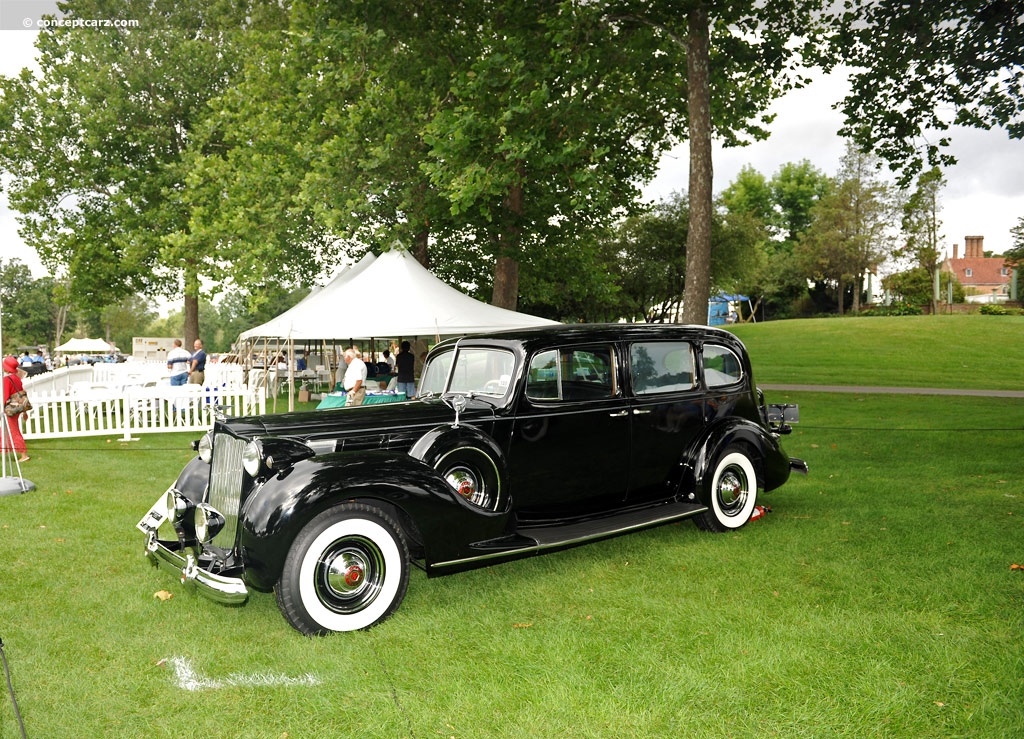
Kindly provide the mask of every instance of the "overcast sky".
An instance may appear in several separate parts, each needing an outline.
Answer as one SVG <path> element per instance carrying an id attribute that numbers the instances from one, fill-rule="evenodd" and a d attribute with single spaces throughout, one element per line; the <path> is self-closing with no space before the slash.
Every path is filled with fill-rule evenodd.
<path id="1" fill-rule="evenodd" d="M 1010 230 L 1024 214 L 1024 142 L 1011 140 L 1003 130 L 981 131 L 962 129 L 954 133 L 952 151 L 960 162 L 945 172 L 948 184 L 940 196 L 943 245 L 951 255 L 953 244 L 959 244 L 961 256 L 966 235 L 982 235 L 985 248 L 1000 254 L 1011 246 Z M 843 79 L 820 77 L 807 88 L 790 93 L 775 104 L 776 117 L 769 140 L 744 147 L 725 150 L 716 146 L 714 154 L 714 188 L 716 193 L 728 186 L 745 165 L 750 165 L 770 179 L 782 164 L 806 160 L 829 175 L 836 175 L 846 145 L 836 134 L 842 118 L 832 107 L 842 96 L 845 85 Z M 687 189 L 688 171 L 687 148 L 684 144 L 663 158 L 658 176 L 645 188 L 648 199 L 657 200 Z M 0 75 L 10 76 L 33 64 L 35 31 L 0 30 Z M 0 252 L 5 260 L 16 257 L 29 265 L 37 277 L 45 274 L 36 255 L 19 239 L 15 217 L 8 209 L 5 195 L 0 194 Z"/>

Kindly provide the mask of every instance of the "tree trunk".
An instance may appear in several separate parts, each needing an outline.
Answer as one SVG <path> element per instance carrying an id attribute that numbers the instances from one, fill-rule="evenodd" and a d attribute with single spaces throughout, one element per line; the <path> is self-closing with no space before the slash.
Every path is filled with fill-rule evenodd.
<path id="1" fill-rule="evenodd" d="M 711 144 L 711 124 L 709 74 L 709 20 L 707 7 L 700 5 L 688 13 L 687 61 L 690 164 L 689 173 L 689 226 L 686 247 L 685 287 L 682 321 L 691 324 L 706 324 L 710 289 L 710 274 L 713 170 Z"/>
<path id="2" fill-rule="evenodd" d="M 186 267 L 184 277 L 184 324 L 183 328 L 184 340 L 184 347 L 191 352 L 195 340 L 200 338 L 198 307 L 199 281 L 197 272 L 190 267 Z"/>
<path id="3" fill-rule="evenodd" d="M 491 304 L 509 310 L 516 310 L 518 301 L 519 261 L 510 255 L 515 253 L 519 244 L 520 229 L 516 224 L 506 229 L 499 241 L 499 249 L 495 264 Z M 505 206 L 509 216 L 508 222 L 517 224 L 524 211 L 524 192 L 521 184 L 511 185 L 505 201 Z"/>
<path id="4" fill-rule="evenodd" d="M 417 262 L 425 268 L 429 268 L 429 258 L 427 249 L 429 238 L 429 227 L 425 227 L 414 235 L 414 255 Z"/>
<path id="5" fill-rule="evenodd" d="M 845 290 L 845 284 L 843 278 L 839 277 L 837 281 L 838 283 L 838 316 L 844 316 Z"/>
<path id="6" fill-rule="evenodd" d="M 518 294 L 519 262 L 509 257 L 500 255 L 496 260 L 494 271 L 494 280 L 491 304 L 509 310 L 517 310 Z"/>

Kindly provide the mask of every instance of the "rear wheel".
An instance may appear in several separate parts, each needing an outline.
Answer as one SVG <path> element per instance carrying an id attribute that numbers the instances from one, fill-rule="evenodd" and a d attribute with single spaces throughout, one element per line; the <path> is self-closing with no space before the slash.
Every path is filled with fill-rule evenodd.
<path id="1" fill-rule="evenodd" d="M 738 529 L 747 523 L 755 508 L 757 488 L 757 480 L 754 466 L 743 449 L 739 447 L 729 447 L 719 459 L 714 468 L 714 473 L 708 484 L 709 509 L 694 518 L 696 525 L 703 530 L 717 532 L 721 532 Z"/>
<path id="2" fill-rule="evenodd" d="M 409 574 L 409 550 L 401 529 L 385 512 L 370 506 L 359 504 L 346 504 L 327 511 L 314 518 L 299 534 L 287 555 L 281 577 L 275 589 L 278 605 L 284 616 L 298 631 L 308 635 L 319 635 L 331 632 L 367 629 L 383 621 L 397 609 L 407 590 Z"/>

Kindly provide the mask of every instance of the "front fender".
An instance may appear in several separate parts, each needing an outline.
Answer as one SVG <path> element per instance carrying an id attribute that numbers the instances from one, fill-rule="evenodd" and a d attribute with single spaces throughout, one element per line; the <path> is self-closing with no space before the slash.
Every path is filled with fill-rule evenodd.
<path id="1" fill-rule="evenodd" d="M 786 483 L 790 473 L 789 459 L 782 451 L 776 438 L 760 426 L 744 419 L 731 419 L 710 427 L 707 432 L 695 445 L 690 455 L 692 476 L 688 482 L 702 503 L 708 504 L 706 486 L 701 483 L 708 475 L 713 474 L 715 464 L 727 448 L 735 444 L 743 444 L 750 448 L 752 455 L 751 460 L 757 473 L 759 486 L 768 492 Z"/>
<path id="2" fill-rule="evenodd" d="M 404 453 L 372 451 L 324 455 L 299 462 L 288 470 L 266 481 L 248 498 L 239 514 L 240 542 L 246 566 L 246 579 L 257 589 L 271 589 L 280 576 L 285 558 L 297 535 L 312 518 L 335 505 L 356 500 L 371 505 L 375 502 L 398 510 L 404 525 L 414 527 L 410 537 L 421 542 L 426 562 L 443 561 L 461 556 L 472 542 L 494 538 L 504 533 L 508 522 L 508 514 L 483 511 L 470 505 L 450 487 L 432 467 Z"/>
<path id="3" fill-rule="evenodd" d="M 191 459 L 182 470 L 174 484 L 174 488 L 194 504 L 203 502 L 209 483 L 210 473 L 210 465 L 197 456 Z"/>

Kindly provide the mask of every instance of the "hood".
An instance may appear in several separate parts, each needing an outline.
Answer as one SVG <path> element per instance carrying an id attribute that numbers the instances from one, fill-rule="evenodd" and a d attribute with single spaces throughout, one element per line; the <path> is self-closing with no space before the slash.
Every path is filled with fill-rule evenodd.
<path id="1" fill-rule="evenodd" d="M 348 438 L 373 434 L 406 433 L 424 432 L 436 426 L 453 423 L 455 419 L 455 412 L 438 398 L 397 403 L 335 408 L 322 410 L 236 418 L 218 422 L 217 427 L 225 426 L 234 434 L 243 438 L 267 436 L 283 436 L 304 440 L 328 438 Z M 494 420 L 496 410 L 487 402 L 478 399 L 469 401 L 459 420 L 467 422 Z"/>

